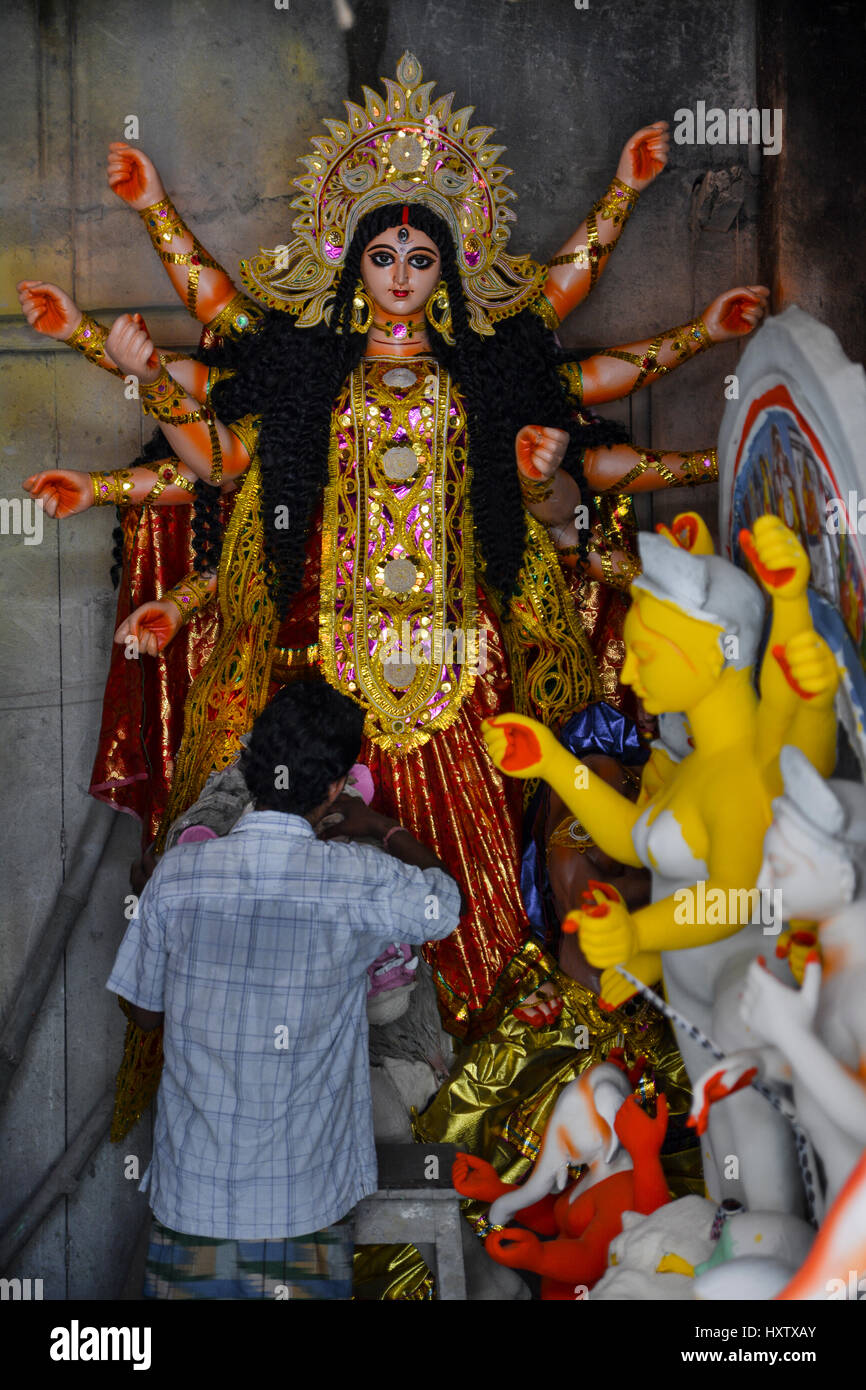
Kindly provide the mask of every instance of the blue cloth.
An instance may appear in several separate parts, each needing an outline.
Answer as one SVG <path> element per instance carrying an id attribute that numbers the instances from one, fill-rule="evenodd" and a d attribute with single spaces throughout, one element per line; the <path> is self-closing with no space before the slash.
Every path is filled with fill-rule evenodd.
<path id="1" fill-rule="evenodd" d="M 533 933 L 547 950 L 557 950 L 561 932 L 552 904 L 543 833 L 549 805 L 549 790 L 543 782 L 536 788 L 524 814 L 524 846 L 520 874 L 520 891 Z M 603 754 L 619 760 L 625 766 L 642 764 L 648 759 L 649 749 L 642 740 L 638 727 L 632 719 L 604 701 L 591 703 L 568 719 L 559 732 L 559 742 L 580 760 L 588 754 Z"/>
<path id="2" fill-rule="evenodd" d="M 304 817 L 267 811 L 247 813 L 225 837 L 176 847 L 166 853 L 144 891 L 121 945 L 107 987 L 146 1010 L 165 1011 L 165 1064 L 158 1095 L 152 1162 L 141 1185 L 159 1222 L 177 1232 L 234 1240 L 288 1237 L 314 1232 L 334 1224 L 377 1186 L 365 1005 L 368 967 L 392 940 L 417 944 L 449 935 L 459 923 L 460 895 L 455 881 L 439 869 L 418 870 L 371 846 L 320 841 Z"/>

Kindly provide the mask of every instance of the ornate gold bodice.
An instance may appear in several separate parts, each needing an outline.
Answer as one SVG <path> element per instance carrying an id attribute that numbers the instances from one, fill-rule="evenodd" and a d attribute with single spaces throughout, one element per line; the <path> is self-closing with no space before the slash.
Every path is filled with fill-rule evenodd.
<path id="1" fill-rule="evenodd" d="M 365 734 L 380 746 L 401 755 L 426 743 L 434 732 L 453 724 L 484 660 L 484 634 L 477 626 L 473 528 L 469 500 L 465 410 L 447 372 L 429 355 L 406 358 L 366 358 L 356 367 L 333 412 L 328 484 L 324 502 L 321 574 L 320 643 L 323 670 L 328 682 L 363 703 L 367 711 Z"/>
<path id="2" fill-rule="evenodd" d="M 525 556 L 514 597 L 505 605 L 484 581 L 483 557 L 476 547 L 469 495 L 466 414 L 458 390 L 432 356 L 392 359 L 364 358 L 343 388 L 333 410 L 322 528 L 318 649 L 287 653 L 301 660 L 319 659 L 326 680 L 366 706 L 366 736 L 394 756 L 403 757 L 455 722 L 485 663 L 487 618 L 478 612 L 476 570 L 484 589 L 491 621 L 500 623 L 507 651 L 514 709 L 553 725 L 602 694 L 593 656 L 545 528 L 528 514 Z M 255 451 L 225 535 L 216 589 L 222 622 L 212 656 L 192 685 L 184 714 L 184 738 L 157 842 L 161 848 L 169 823 L 196 799 L 209 773 L 234 761 L 241 738 L 265 705 L 275 659 L 278 622 L 264 567 L 260 460 Z"/>

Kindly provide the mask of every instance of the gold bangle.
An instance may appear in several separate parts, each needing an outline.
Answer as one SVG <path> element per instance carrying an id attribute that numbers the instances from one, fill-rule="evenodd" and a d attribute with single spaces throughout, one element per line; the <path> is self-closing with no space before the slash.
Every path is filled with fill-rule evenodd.
<path id="1" fill-rule="evenodd" d="M 716 481 L 719 475 L 717 450 L 713 449 L 706 451 L 698 451 L 682 455 L 682 467 L 683 475 L 681 485 L 696 486 Z"/>
<path id="2" fill-rule="evenodd" d="M 170 374 L 162 363 L 159 375 L 153 382 L 140 384 L 139 397 L 143 412 L 163 421 L 177 424 L 182 422 L 182 416 L 176 416 L 172 420 L 172 410 L 175 404 L 184 399 L 187 393 Z"/>
<path id="3" fill-rule="evenodd" d="M 592 211 L 604 220 L 613 222 L 615 226 L 624 225 L 633 212 L 639 197 L 639 192 L 628 185 L 618 178 L 614 177 L 605 193 L 593 206 Z"/>
<path id="4" fill-rule="evenodd" d="M 518 472 L 522 499 L 526 505 L 532 506 L 546 501 L 551 495 L 554 489 L 555 477 L 541 477 L 535 480 L 527 478 L 519 469 Z"/>
<path id="5" fill-rule="evenodd" d="M 707 328 L 702 318 L 698 318 L 665 333 L 664 338 L 671 338 L 671 348 L 679 362 L 683 362 L 703 351 L 709 349 L 713 344 Z"/>
<path id="6" fill-rule="evenodd" d="M 213 596 L 209 590 L 207 581 L 195 572 L 192 572 L 162 596 L 174 603 L 181 615 L 182 624 L 186 624 L 194 614 L 204 608 Z"/>
<path id="7" fill-rule="evenodd" d="M 170 242 L 174 237 L 186 234 L 187 230 L 171 200 L 167 197 L 141 210 L 139 214 L 146 225 L 155 249 L 161 253 L 161 241 Z"/>
<path id="8" fill-rule="evenodd" d="M 80 352 L 90 361 L 124 380 L 124 373 L 116 366 L 108 366 L 105 359 L 105 343 L 109 330 L 85 312 L 75 330 L 65 341 L 66 345 Z"/>
<path id="9" fill-rule="evenodd" d="M 130 505 L 133 499 L 129 496 L 134 486 L 131 469 L 124 469 L 111 472 L 94 471 L 90 474 L 94 500 L 93 505 L 98 506 L 110 505 L 121 506 Z"/>

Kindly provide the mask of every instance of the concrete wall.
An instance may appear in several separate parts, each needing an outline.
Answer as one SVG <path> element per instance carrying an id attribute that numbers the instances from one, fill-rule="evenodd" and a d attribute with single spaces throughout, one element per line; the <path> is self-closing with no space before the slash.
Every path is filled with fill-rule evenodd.
<path id="1" fill-rule="evenodd" d="M 41 0 L 4 15 L 2 108 L 6 177 L 0 259 L 0 364 L 4 417 L 0 496 L 18 497 L 23 476 L 55 462 L 91 469 L 116 467 L 132 455 L 142 432 L 137 407 L 123 400 L 116 381 L 30 332 L 18 314 L 13 284 L 23 276 L 57 281 L 103 320 L 138 307 L 164 345 L 190 343 L 190 332 L 136 218 L 109 193 L 103 176 L 106 147 L 131 113 L 139 117 L 141 146 L 154 158 L 174 198 L 209 250 L 228 265 L 287 234 L 287 184 L 323 115 L 339 116 L 348 87 L 390 75 L 403 48 L 414 48 L 428 77 L 497 128 L 514 172 L 519 222 L 511 247 L 550 255 L 608 183 L 624 140 L 639 126 L 702 100 L 725 107 L 753 104 L 755 89 L 754 15 L 751 0 L 720 6 L 659 0 L 593 0 L 586 11 L 565 0 L 421 0 L 357 5 L 359 24 L 346 38 L 326 0 L 292 0 L 286 12 L 262 0 L 154 3 Z M 42 545 L 2 535 L 2 815 L 4 849 L 0 1005 L 7 1006 L 64 874 L 84 811 L 113 624 L 114 598 L 108 579 L 112 515 L 102 510 L 56 526 L 47 518 Z M 736 148 L 679 146 L 659 184 L 646 195 L 597 294 L 562 332 L 565 341 L 588 347 L 625 341 L 688 319 L 722 289 L 755 279 L 757 164 Z M 127 868 L 138 847 L 135 822 L 120 815 L 91 899 L 41 1014 L 0 1125 L 3 1221 L 60 1153 L 119 1061 L 124 1020 L 103 985 L 123 928 Z M 46 1298 L 107 1298 L 119 1293 L 146 1202 L 122 1175 L 125 1154 L 148 1158 L 148 1129 L 143 1125 L 119 1151 L 103 1144 L 73 1197 L 63 1200 L 7 1274 L 44 1279 Z M 713 442 L 724 403 L 722 384 L 738 353 L 728 346 L 621 408 L 642 444 L 696 448 Z"/>
<path id="2" fill-rule="evenodd" d="M 863 175 L 863 115 L 861 94 L 866 61 L 866 24 L 862 5 L 843 0 L 817 6 L 809 0 L 765 0 L 760 6 L 758 88 L 760 105 L 784 110 L 785 136 L 780 157 L 767 161 L 760 222 L 761 272 L 772 286 L 775 312 L 795 304 L 831 326 L 851 359 L 866 362 L 866 319 L 860 309 L 866 296 L 866 261 L 863 228 L 866 223 L 866 180 Z"/>

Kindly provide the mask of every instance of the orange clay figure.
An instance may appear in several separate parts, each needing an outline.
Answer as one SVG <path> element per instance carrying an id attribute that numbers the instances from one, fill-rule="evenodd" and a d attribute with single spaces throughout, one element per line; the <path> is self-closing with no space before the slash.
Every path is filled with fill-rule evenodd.
<path id="1" fill-rule="evenodd" d="M 621 1005 L 634 989 L 614 968 L 620 962 L 649 985 L 662 971 L 670 1003 L 705 1032 L 712 1034 L 715 990 L 744 950 L 756 954 L 765 940 L 758 925 L 748 926 L 755 912 L 754 892 L 772 796 L 782 790 L 777 756 L 785 741 L 799 746 L 823 774 L 831 772 L 835 749 L 833 699 L 838 679 L 835 661 L 812 627 L 805 593 L 809 562 L 799 542 L 776 516 L 760 517 L 747 544 L 772 599 L 771 658 L 762 665 L 760 706 L 750 678 L 765 611 L 758 588 L 741 570 L 714 555 L 689 553 L 658 536 L 640 535 L 643 574 L 631 586 L 633 602 L 624 627 L 627 654 L 622 679 L 633 686 L 650 713 L 685 712 L 694 750 L 668 771 L 649 802 L 633 804 L 576 762 L 548 729 L 525 717 L 507 714 L 486 722 L 485 738 L 495 766 L 517 777 L 544 776 L 605 851 L 624 863 L 652 868 L 653 903 L 631 914 L 613 889 L 597 887 L 590 902 L 570 915 L 588 961 L 603 969 L 601 996 L 608 1004 Z M 713 1133 L 724 1126 L 712 1115 L 705 1170 L 712 1197 L 745 1195 L 739 1184 L 723 1192 L 712 1154 L 738 1153 L 741 1163 L 760 1130 L 737 1125 L 737 1141 L 717 1148 Z M 681 1031 L 677 1035 L 686 1065 L 693 1080 L 706 1070 L 706 1053 Z M 794 1192 L 752 1192 L 752 1209 L 795 1209 Z M 726 1121 L 757 1106 L 766 1125 L 766 1104 L 757 1095 L 745 1092 L 724 1107 Z M 733 938 L 745 926 L 743 941 Z"/>
<path id="2" fill-rule="evenodd" d="M 464 1196 L 491 1202 L 489 1221 L 496 1227 L 485 1239 L 485 1251 L 500 1264 L 542 1274 L 542 1300 L 573 1300 L 594 1285 L 607 1268 L 608 1244 L 620 1233 L 625 1210 L 648 1215 L 670 1199 L 659 1155 L 667 1130 L 668 1114 L 665 1096 L 659 1094 L 655 1119 L 642 1110 L 631 1093 L 631 1082 L 618 1066 L 606 1062 L 592 1068 L 561 1091 L 547 1125 L 535 1167 L 523 1185 L 502 1183 L 491 1164 L 467 1154 L 459 1153 L 452 1169 L 453 1186 Z M 587 1171 L 563 1191 L 569 1168 L 586 1163 Z M 500 1225 L 516 1218 L 521 1226 Z"/>

